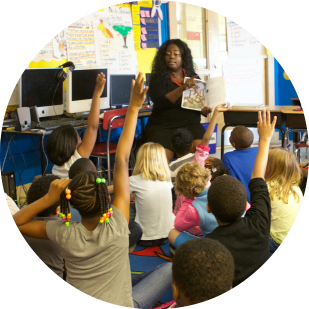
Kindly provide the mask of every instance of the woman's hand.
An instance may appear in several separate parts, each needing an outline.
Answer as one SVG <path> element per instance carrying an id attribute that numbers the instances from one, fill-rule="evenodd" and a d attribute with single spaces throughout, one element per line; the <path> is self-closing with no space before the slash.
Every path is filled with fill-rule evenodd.
<path id="1" fill-rule="evenodd" d="M 197 75 L 195 75 L 185 81 L 184 86 L 183 84 L 184 91 L 188 89 L 194 87 L 192 86 L 196 85 L 195 81 L 193 80 L 199 76 Z"/>

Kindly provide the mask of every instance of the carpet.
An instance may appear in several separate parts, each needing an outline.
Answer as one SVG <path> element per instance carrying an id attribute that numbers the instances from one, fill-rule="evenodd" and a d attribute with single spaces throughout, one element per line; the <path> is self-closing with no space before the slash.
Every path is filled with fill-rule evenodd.
<path id="1" fill-rule="evenodd" d="M 132 276 L 140 274 L 151 270 L 155 267 L 159 265 L 167 262 L 171 262 L 172 260 L 169 247 L 169 243 L 161 246 L 151 247 L 144 247 L 137 245 L 134 251 L 129 254 L 130 263 L 131 269 L 131 274 Z M 157 303 L 155 307 L 163 304 L 173 300 L 172 289 L 170 288 Z"/>

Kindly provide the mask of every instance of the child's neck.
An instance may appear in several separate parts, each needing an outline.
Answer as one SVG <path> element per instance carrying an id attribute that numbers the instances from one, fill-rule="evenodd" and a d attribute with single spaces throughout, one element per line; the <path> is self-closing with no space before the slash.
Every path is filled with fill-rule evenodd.
<path id="1" fill-rule="evenodd" d="M 90 218 L 83 218 L 83 216 L 81 222 L 86 229 L 90 231 L 92 231 L 96 228 L 100 221 L 100 215 Z"/>
<path id="2" fill-rule="evenodd" d="M 242 148 L 235 146 L 235 149 L 238 150 L 246 150 L 251 148 L 251 146 L 247 148 Z"/>

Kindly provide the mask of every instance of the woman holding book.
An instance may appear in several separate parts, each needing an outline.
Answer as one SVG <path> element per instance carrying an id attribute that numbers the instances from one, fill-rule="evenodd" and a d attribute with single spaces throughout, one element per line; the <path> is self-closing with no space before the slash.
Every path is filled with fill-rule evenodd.
<path id="1" fill-rule="evenodd" d="M 174 153 L 171 148 L 171 138 L 174 131 L 180 128 L 185 128 L 189 130 L 193 136 L 194 140 L 193 145 L 195 147 L 200 143 L 205 131 L 204 127 L 200 124 L 201 116 L 201 112 L 182 108 L 181 106 L 182 100 L 182 95 L 184 91 L 195 86 L 194 78 L 200 78 L 194 72 L 192 56 L 187 44 L 178 39 L 175 39 L 167 41 L 160 47 L 152 64 L 152 72 L 149 87 L 149 94 L 151 99 L 154 104 L 152 114 L 149 119 L 143 135 L 143 142 L 155 142 L 161 144 L 165 149 L 169 163 L 172 160 Z M 206 107 L 202 111 L 204 117 L 212 110 Z M 184 83 L 184 77 L 189 77 Z"/>

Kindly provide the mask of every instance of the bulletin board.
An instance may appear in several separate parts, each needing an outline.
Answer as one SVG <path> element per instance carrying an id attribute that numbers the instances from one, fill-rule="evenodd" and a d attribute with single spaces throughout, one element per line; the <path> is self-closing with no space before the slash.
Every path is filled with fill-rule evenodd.
<path id="1" fill-rule="evenodd" d="M 150 73 L 152 61 L 160 44 L 160 35 L 159 22 L 157 15 L 151 18 L 152 1 L 139 1 L 130 3 L 120 4 L 99 10 L 84 17 L 78 20 L 64 29 L 45 45 L 31 62 L 28 68 L 48 68 L 57 67 L 67 61 L 72 61 L 76 66 L 99 65 L 105 64 L 110 66 L 111 70 L 111 74 L 136 74 L 137 72 Z"/>

